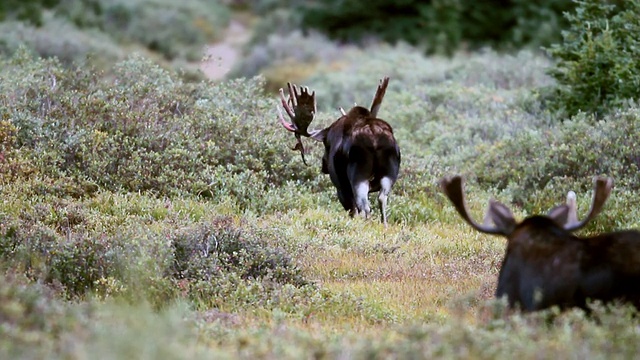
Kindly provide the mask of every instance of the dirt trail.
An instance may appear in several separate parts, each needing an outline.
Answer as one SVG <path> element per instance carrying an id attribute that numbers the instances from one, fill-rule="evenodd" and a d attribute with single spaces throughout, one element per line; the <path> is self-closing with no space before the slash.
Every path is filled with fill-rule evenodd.
<path id="1" fill-rule="evenodd" d="M 222 41 L 208 46 L 205 50 L 205 59 L 200 63 L 200 68 L 207 77 L 214 80 L 223 79 L 232 68 L 240 55 L 241 48 L 250 38 L 251 33 L 247 26 L 243 24 L 238 20 L 232 19 L 226 31 Z"/>

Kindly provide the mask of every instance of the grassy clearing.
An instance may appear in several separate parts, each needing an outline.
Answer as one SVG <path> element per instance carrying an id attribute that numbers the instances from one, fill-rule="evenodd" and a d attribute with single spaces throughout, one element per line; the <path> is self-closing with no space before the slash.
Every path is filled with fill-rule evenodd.
<path id="1" fill-rule="evenodd" d="M 493 239 L 480 239 L 467 231 L 458 231 L 438 225 L 428 226 L 407 227 L 388 231 L 357 229 L 355 234 L 342 234 L 342 243 L 309 250 L 300 258 L 311 277 L 327 288 L 338 291 L 346 290 L 358 296 L 376 301 L 393 313 L 396 321 L 402 322 L 434 318 L 446 314 L 450 303 L 471 292 L 485 292 L 479 295 L 479 301 L 488 298 L 495 278 L 502 243 Z M 420 234 L 417 240 L 413 234 Z"/>
<path id="2" fill-rule="evenodd" d="M 307 167 L 290 148 L 294 140 L 278 126 L 274 111 L 275 99 L 261 78 L 217 82 L 186 83 L 141 55 L 121 61 L 106 78 L 84 67 L 70 69 L 57 62 L 18 54 L 0 65 L 0 300 L 0 358 L 89 358 L 98 353 L 105 358 L 468 358 L 555 357 L 624 358 L 638 353 L 638 322 L 625 307 L 597 308 L 592 319 L 579 312 L 506 315 L 503 304 L 492 299 L 504 244 L 502 239 L 478 234 L 465 225 L 437 188 L 437 180 L 445 174 L 464 173 L 470 211 L 479 219 L 490 196 L 513 206 L 517 217 L 546 211 L 561 201 L 569 188 L 577 191 L 580 212 L 589 206 L 592 175 L 603 173 L 616 177 L 616 189 L 604 213 L 585 231 L 592 232 L 635 226 L 640 218 L 636 210 L 638 182 L 634 171 L 637 111 L 633 106 L 596 123 L 586 116 L 561 121 L 546 110 L 535 90 L 550 83 L 544 72 L 546 60 L 530 52 L 509 56 L 489 52 L 446 59 L 426 58 L 411 48 L 380 46 L 368 52 L 349 49 L 340 60 L 343 65 L 310 77 L 302 83 L 317 89 L 321 104 L 317 127 L 337 115 L 333 107 L 369 100 L 381 73 L 393 78 L 381 114 L 393 124 L 404 155 L 401 176 L 390 198 L 390 226 L 384 229 L 376 212 L 371 219 L 350 219 L 340 206 L 328 178 L 319 173 L 320 147 L 313 144 Z M 596 143 L 608 144 L 599 154 Z"/>

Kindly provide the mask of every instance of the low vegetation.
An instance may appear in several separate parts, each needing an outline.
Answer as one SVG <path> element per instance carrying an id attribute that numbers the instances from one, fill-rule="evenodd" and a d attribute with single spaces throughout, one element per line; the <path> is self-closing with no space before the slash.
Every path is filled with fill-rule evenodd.
<path id="1" fill-rule="evenodd" d="M 0 61 L 0 358 L 145 358 L 481 358 L 511 358 L 515 352 L 524 358 L 629 358 L 639 353 L 638 316 L 632 308 L 594 304 L 591 315 L 575 310 L 559 313 L 555 310 L 526 315 L 505 311 L 505 303 L 492 299 L 505 241 L 476 233 L 462 221 L 436 185 L 441 176 L 458 173 L 465 177 L 470 211 L 478 219 L 491 196 L 512 207 L 517 218 L 546 211 L 563 200 L 568 190 L 577 191 L 579 215 L 589 207 L 593 175 L 612 175 L 616 185 L 604 210 L 581 234 L 640 226 L 637 134 L 640 110 L 632 99 L 599 113 L 557 113 L 545 92 L 560 82 L 548 73 L 557 63 L 534 51 L 500 54 L 491 50 L 455 54 L 452 58 L 430 57 L 408 45 L 371 44 L 363 48 L 334 46 L 307 59 L 317 43 L 330 44 L 322 35 L 289 34 L 300 46 L 290 47 L 275 38 L 264 47 L 273 51 L 260 62 L 260 51 L 245 59 L 255 75 L 220 82 L 188 80 L 146 55 L 125 55 L 105 70 L 95 64 L 38 56 L 21 46 Z M 403 155 L 400 177 L 390 197 L 389 228 L 383 228 L 376 210 L 372 219 L 349 218 L 335 198 L 335 190 L 320 169 L 321 145 L 306 142 L 308 167 L 291 148 L 296 140 L 278 125 L 275 109 L 277 95 L 270 90 L 293 80 L 316 90 L 319 105 L 315 127 L 329 124 L 338 114 L 337 108 L 370 101 L 374 86 L 384 74 L 392 77 L 379 116 L 392 125 Z M 291 57 L 288 67 L 277 62 Z"/>
<path id="2" fill-rule="evenodd" d="M 640 1 L 632 0 L 616 5 L 607 2 L 591 1 L 580 2 L 576 13 L 567 13 L 566 17 L 571 25 L 563 34 L 563 42 L 550 47 L 547 51 L 559 61 L 556 67 L 550 70 L 550 74 L 558 81 L 558 86 L 554 88 L 549 102 L 552 107 L 572 116 L 581 111 L 601 115 L 613 108 L 623 107 L 639 98 L 640 72 L 639 48 L 640 42 L 640 20 L 637 15 L 640 10 Z"/>
<path id="3" fill-rule="evenodd" d="M 12 55 L 22 46 L 26 46 L 39 57 L 55 57 L 66 66 L 76 63 L 88 63 L 104 71 L 109 71 L 117 61 L 124 59 L 128 53 L 139 52 L 155 59 L 165 67 L 190 70 L 188 64 L 202 60 L 204 46 L 221 38 L 230 20 L 231 10 L 219 0 L 191 0 L 178 2 L 162 0 L 139 0 L 135 1 L 113 0 L 102 1 L 94 0 L 9 0 L 0 5 L 0 55 Z M 189 70 L 187 75 L 194 76 Z"/>

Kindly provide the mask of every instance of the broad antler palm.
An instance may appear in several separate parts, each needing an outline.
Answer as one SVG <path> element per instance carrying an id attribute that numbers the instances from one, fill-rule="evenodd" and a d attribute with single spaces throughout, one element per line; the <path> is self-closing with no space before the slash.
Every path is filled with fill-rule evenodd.
<path id="1" fill-rule="evenodd" d="M 318 131 L 314 131 L 311 135 L 308 131 L 308 127 L 314 119 L 317 112 L 317 108 L 315 96 L 315 91 L 310 93 L 308 87 L 303 87 L 298 92 L 298 86 L 287 82 L 289 93 L 288 97 L 285 97 L 284 90 L 280 89 L 281 104 L 287 114 L 292 121 L 291 123 L 286 121 L 280 107 L 277 108 L 280 121 L 285 128 L 294 133 L 297 140 L 296 145 L 291 149 L 301 151 L 302 161 L 306 164 L 304 155 L 305 150 L 301 140 L 301 136 L 309 137 Z"/>

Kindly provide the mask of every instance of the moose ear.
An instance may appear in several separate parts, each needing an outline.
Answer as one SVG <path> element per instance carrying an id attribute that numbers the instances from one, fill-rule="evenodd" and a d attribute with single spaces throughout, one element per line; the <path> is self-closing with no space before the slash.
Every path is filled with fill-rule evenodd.
<path id="1" fill-rule="evenodd" d="M 324 128 L 326 129 L 319 130 L 315 130 L 309 133 L 309 137 L 317 141 L 322 142 L 323 142 L 327 135 L 329 128 Z"/>
<path id="2" fill-rule="evenodd" d="M 570 213 L 570 205 L 563 204 L 553 208 L 548 212 L 547 216 L 553 220 L 559 225 L 563 227 L 568 222 Z"/>
<path id="3" fill-rule="evenodd" d="M 505 205 L 499 202 L 494 200 L 490 200 L 488 209 L 485 215 L 484 222 L 486 226 L 490 223 L 493 223 L 498 230 L 503 234 L 507 236 L 512 233 L 516 226 L 516 222 L 514 217 L 510 209 Z"/>
<path id="4" fill-rule="evenodd" d="M 461 176 L 458 175 L 454 176 L 449 176 L 445 177 L 440 180 L 440 185 L 443 191 L 452 203 L 461 217 L 476 230 L 488 234 L 498 234 L 506 236 L 510 235 L 515 227 L 515 221 L 511 212 L 506 206 L 495 201 L 490 201 L 489 208 L 486 213 L 484 224 L 479 224 L 470 217 L 464 200 L 463 185 L 463 181 Z"/>

